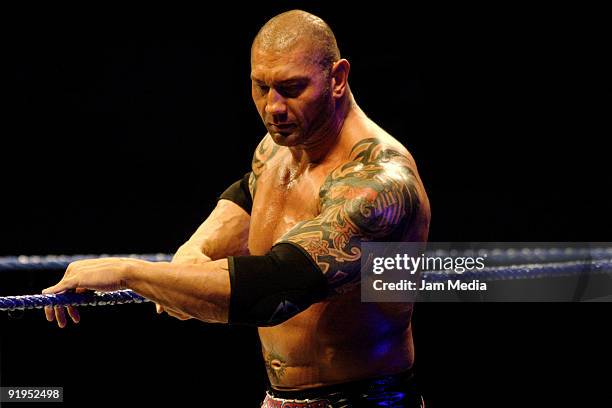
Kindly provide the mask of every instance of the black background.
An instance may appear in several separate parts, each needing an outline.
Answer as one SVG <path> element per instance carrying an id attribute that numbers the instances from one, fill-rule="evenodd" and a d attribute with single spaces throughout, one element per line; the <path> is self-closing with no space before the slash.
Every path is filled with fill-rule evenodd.
<path id="1" fill-rule="evenodd" d="M 288 2 L 257 7 L 232 5 L 218 10 L 126 13 L 121 10 L 36 10 L 8 14 L 15 23 L 4 50 L 7 110 L 2 139 L 2 198 L 0 255 L 173 252 L 197 227 L 213 207 L 218 193 L 248 170 L 252 151 L 266 132 L 250 100 L 249 45 L 261 24 L 276 13 L 298 6 L 321 16 L 334 28 L 342 53 L 352 64 L 350 84 L 361 109 L 413 152 L 432 204 L 431 241 L 610 241 L 609 152 L 603 142 L 610 137 L 610 66 L 605 64 L 604 31 L 596 10 L 570 10 L 522 8 L 404 9 L 378 2 L 367 7 L 339 3 Z M 154 314 L 152 304 L 82 309 L 82 324 L 61 331 L 46 322 L 39 311 L 0 316 L 0 381 L 2 385 L 64 385 L 66 403 L 76 406 L 179 401 L 179 405 L 209 406 L 226 398 L 226 406 L 257 406 L 266 382 L 256 334 L 253 329 L 179 321 Z M 606 405 L 611 396 L 604 385 L 610 362 L 609 304 L 418 304 L 414 316 L 418 376 L 430 407 L 515 404 L 527 405 Z M 0 281 L 2 295 L 35 293 L 58 279 L 62 271 L 4 275 Z"/>

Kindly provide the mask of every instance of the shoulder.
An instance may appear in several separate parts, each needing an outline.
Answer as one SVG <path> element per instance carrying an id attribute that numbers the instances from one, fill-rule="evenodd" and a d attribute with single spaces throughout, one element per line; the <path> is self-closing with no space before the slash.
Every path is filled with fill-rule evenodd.
<path id="1" fill-rule="evenodd" d="M 251 173 L 249 177 L 249 189 L 253 198 L 255 195 L 258 177 L 264 172 L 269 163 L 277 154 L 280 148 L 272 139 L 268 132 L 259 143 L 253 155 L 251 166 Z"/>
<path id="2" fill-rule="evenodd" d="M 351 150 L 349 160 L 334 169 L 323 184 L 320 191 L 321 211 L 339 206 L 343 207 L 354 223 L 362 229 L 376 233 L 387 233 L 399 224 L 412 218 L 418 211 L 420 203 L 419 196 L 419 179 L 415 172 L 412 157 L 399 145 L 377 138 L 365 138 L 356 143 Z"/>
<path id="3" fill-rule="evenodd" d="M 395 139 L 386 133 L 375 137 L 370 137 L 362 139 L 353 145 L 350 151 L 348 161 L 354 163 L 401 163 L 410 167 L 415 167 L 413 158 L 406 148 Z"/>
<path id="4" fill-rule="evenodd" d="M 253 155 L 252 164 L 252 171 L 258 176 L 261 172 L 266 162 L 276 155 L 280 147 L 272 139 L 268 132 L 259 143 Z"/>
<path id="5" fill-rule="evenodd" d="M 348 160 L 332 170 L 322 187 L 322 194 L 327 195 L 331 190 L 348 184 L 358 187 L 376 186 L 381 187 L 396 188 L 407 187 L 419 183 L 413 158 L 403 146 L 395 141 L 376 137 L 372 137 L 359 140 L 353 145 L 348 156 Z"/>

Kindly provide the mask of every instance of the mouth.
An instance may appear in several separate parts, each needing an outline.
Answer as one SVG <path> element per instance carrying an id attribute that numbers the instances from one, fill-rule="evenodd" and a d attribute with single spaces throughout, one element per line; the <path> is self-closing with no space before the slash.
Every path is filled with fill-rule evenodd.
<path id="1" fill-rule="evenodd" d="M 290 133 L 296 128 L 296 124 L 278 124 L 268 123 L 269 128 L 275 132 L 278 133 L 282 134 L 286 134 Z"/>

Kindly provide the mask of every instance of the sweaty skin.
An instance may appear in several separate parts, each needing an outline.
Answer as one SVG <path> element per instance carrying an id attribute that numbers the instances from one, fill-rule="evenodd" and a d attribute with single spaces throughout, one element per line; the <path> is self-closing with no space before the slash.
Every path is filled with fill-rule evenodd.
<path id="1" fill-rule="evenodd" d="M 336 58 L 335 40 L 321 20 L 302 11 L 283 13 L 263 28 L 254 42 L 251 52 L 252 99 L 268 131 L 254 152 L 249 188 L 254 202 L 250 215 L 235 203 L 223 199 L 188 241 L 180 247 L 171 263 L 114 258 L 80 261 L 71 264 L 60 282 L 42 293 L 57 293 L 70 289 L 118 290 L 130 289 L 154 301 L 158 309 L 180 319 L 195 318 L 205 322 L 227 323 L 231 293 L 227 257 L 247 254 L 264 256 L 276 242 L 288 241 L 301 246 L 316 262 L 332 289 L 331 296 L 276 326 L 258 328 L 265 363 L 272 387 L 281 390 L 297 390 L 401 372 L 410 368 L 414 360 L 411 321 L 413 304 L 409 303 L 361 303 L 359 289 L 360 245 L 361 241 L 427 241 L 430 216 L 429 202 L 412 156 L 405 147 L 366 116 L 356 103 L 348 84 L 350 66 L 347 60 Z M 66 325 L 65 308 L 46 309 L 47 320 L 56 320 L 61 327 Z M 332 66 L 319 63 L 317 57 L 321 49 L 331 50 Z M 75 308 L 67 311 L 74 321 L 79 321 Z M 392 78 L 386 78 L 381 84 L 393 84 Z"/>
<path id="2" fill-rule="evenodd" d="M 258 329 L 269 379 L 274 388 L 281 390 L 295 390 L 400 372 L 412 367 L 414 355 L 411 326 L 412 304 L 398 303 L 361 303 L 359 286 L 355 286 L 347 292 L 314 305 L 285 322 L 273 327 L 262 327 Z M 306 169 L 299 177 L 294 177 L 291 156 L 287 148 L 275 146 L 268 134 L 261 143 L 253 160 L 253 170 L 256 175 L 256 193 L 251 214 L 248 245 L 251 255 L 263 255 L 289 231 L 301 222 L 311 220 L 320 214 L 321 190 L 326 183 L 333 183 L 332 170 L 352 161 L 356 153 L 350 154 L 353 147 L 372 147 L 390 150 L 401 154 L 405 165 L 411 169 L 415 177 L 414 189 L 419 205 L 412 219 L 393 239 L 399 241 L 426 241 L 429 227 L 429 204 L 411 156 L 396 140 L 374 125 L 360 110 L 355 109 L 348 116 L 337 144 L 329 152 L 329 156 L 336 159 L 324 160 Z"/>
<path id="3" fill-rule="evenodd" d="M 330 76 L 326 77 L 312 61 L 313 46 L 307 42 L 297 43 L 290 48 L 258 45 L 257 39 L 252 50 L 252 98 L 268 131 L 254 153 L 250 186 L 253 199 L 248 240 L 250 255 L 264 255 L 278 241 L 289 241 L 299 244 L 309 252 L 335 287 L 336 295 L 309 308 L 277 326 L 258 328 L 268 376 L 273 387 L 280 390 L 297 390 L 399 372 L 410 369 L 414 359 L 411 323 L 412 303 L 361 303 L 358 282 L 360 258 L 359 241 L 375 239 L 393 241 L 427 241 L 430 216 L 429 202 L 414 161 L 407 149 L 365 115 L 357 105 L 348 86 L 349 63 L 341 59 L 333 65 Z"/>

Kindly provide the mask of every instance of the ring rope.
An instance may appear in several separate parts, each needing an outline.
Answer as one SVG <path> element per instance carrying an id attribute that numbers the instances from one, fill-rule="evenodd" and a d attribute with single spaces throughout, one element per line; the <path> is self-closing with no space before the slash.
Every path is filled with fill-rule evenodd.
<path id="1" fill-rule="evenodd" d="M 538 279 L 554 277 L 566 277 L 582 275 L 586 273 L 595 274 L 599 274 L 612 273 L 612 259 L 599 259 L 601 260 L 588 261 L 582 260 L 578 261 L 541 263 L 517 265 L 486 267 L 480 270 L 476 270 L 466 271 L 462 273 L 455 273 L 451 276 L 460 280 L 474 280 L 476 279 L 490 281 L 512 280 L 525 279 Z M 426 281 L 438 281 L 448 279 L 450 274 L 446 271 L 428 271 L 422 273 L 422 279 Z"/>
<path id="2" fill-rule="evenodd" d="M 130 290 L 119 290 L 121 291 L 101 292 L 71 293 L 36 295 L 31 295 L 0 297 L 0 311 L 8 311 L 20 309 L 39 309 L 48 306 L 95 306 L 149 302 L 149 300 Z"/>
<path id="3" fill-rule="evenodd" d="M 36 256 L 24 256 L 0 257 L 0 272 L 5 271 L 28 270 L 48 270 L 65 269 L 70 263 L 81 260 L 108 257 L 118 257 L 139 259 L 154 262 L 171 261 L 173 255 L 169 254 L 157 253 L 159 254 L 121 254 L 111 255 L 107 254 L 93 255 L 58 255 Z"/>
<path id="4" fill-rule="evenodd" d="M 596 247 L 592 248 L 508 248 L 498 249 L 436 250 L 425 253 L 429 256 L 445 257 L 470 256 L 474 257 L 479 256 L 487 257 L 487 263 L 506 264 L 527 264 L 543 262 L 561 262 L 588 259 L 597 260 L 612 259 L 612 247 Z M 80 260 L 107 257 L 119 257 L 140 259 L 155 262 L 163 261 L 168 262 L 172 260 L 172 254 L 157 253 L 159 254 L 138 254 L 116 255 L 103 254 L 99 255 L 61 255 L 0 257 L 0 271 L 30 270 L 51 270 L 64 269 L 72 262 Z"/>
<path id="5" fill-rule="evenodd" d="M 461 274 L 453 274 L 452 276 L 462 280 L 481 279 L 489 281 L 498 280 L 525 279 L 534 279 L 546 277 L 558 277 L 575 276 L 587 273 L 612 273 L 612 258 L 592 261 L 575 261 L 555 263 L 541 263 L 522 265 L 512 265 L 500 267 L 487 267 L 477 271 L 467 271 Z M 43 308 L 45 306 L 94 306 L 148 302 L 149 300 L 130 290 L 122 290 L 109 292 L 69 293 L 42 295 L 31 295 L 0 297 L 0 311 L 9 311 L 19 309 Z M 422 273 L 422 280 L 435 281 L 448 279 L 450 274 L 443 271 L 428 271 Z"/>

